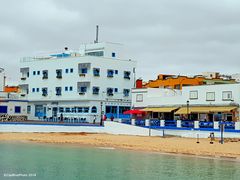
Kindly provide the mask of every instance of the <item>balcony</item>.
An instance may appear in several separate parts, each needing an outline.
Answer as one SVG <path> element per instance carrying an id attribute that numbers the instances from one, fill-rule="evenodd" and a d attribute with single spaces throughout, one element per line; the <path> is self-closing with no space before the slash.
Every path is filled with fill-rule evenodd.
<path id="1" fill-rule="evenodd" d="M 131 72 L 129 71 L 124 71 L 124 79 L 126 79 L 130 80 L 130 76 Z"/>
<path id="2" fill-rule="evenodd" d="M 21 80 L 24 81 L 29 77 L 29 68 L 20 68 L 20 72 L 22 75 Z"/>

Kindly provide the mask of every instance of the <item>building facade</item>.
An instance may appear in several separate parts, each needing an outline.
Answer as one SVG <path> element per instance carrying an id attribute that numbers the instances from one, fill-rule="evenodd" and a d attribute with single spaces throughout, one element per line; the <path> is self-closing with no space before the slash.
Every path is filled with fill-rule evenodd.
<path id="1" fill-rule="evenodd" d="M 29 119 L 36 120 L 45 117 L 59 117 L 62 113 L 63 117 L 72 118 L 70 117 L 82 118 L 91 123 L 95 118 L 99 122 L 101 116 L 105 114 L 109 117 L 114 116 L 115 118 L 119 118 L 123 116 L 123 111 L 130 109 L 131 103 L 131 88 L 134 88 L 136 63 L 135 61 L 122 59 L 121 45 L 112 43 L 96 43 L 94 44 L 82 45 L 79 51 L 70 51 L 65 47 L 65 51 L 40 57 L 35 57 L 23 58 L 21 61 L 21 82 L 20 86 L 21 90 L 21 96 L 29 101 Z"/>
<path id="2" fill-rule="evenodd" d="M 132 98 L 133 108 L 142 109 L 149 112 L 152 118 L 177 119 L 181 118 L 185 119 L 202 120 L 212 121 L 217 119 L 221 119 L 231 121 L 239 121 L 240 117 L 239 113 L 240 95 L 240 84 L 223 84 L 221 85 L 211 85 L 189 86 L 185 87 L 181 90 L 168 89 L 160 88 L 150 88 L 132 89 Z"/>

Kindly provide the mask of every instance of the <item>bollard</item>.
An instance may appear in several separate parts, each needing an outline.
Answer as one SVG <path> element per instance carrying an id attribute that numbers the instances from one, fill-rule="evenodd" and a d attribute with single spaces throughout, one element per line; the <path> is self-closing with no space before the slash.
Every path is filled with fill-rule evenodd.
<path id="1" fill-rule="evenodd" d="M 240 130 L 240 122 L 238 121 L 236 122 L 235 123 L 235 130 Z"/>
<path id="2" fill-rule="evenodd" d="M 181 120 L 177 120 L 177 128 L 181 128 L 182 127 L 181 122 Z"/>
<path id="3" fill-rule="evenodd" d="M 217 121 L 212 122 L 215 123 L 213 125 L 215 126 L 212 128 L 217 129 L 219 129 L 219 122 Z"/>
<path id="4" fill-rule="evenodd" d="M 165 127 L 165 120 L 160 120 L 160 127 Z"/>
<path id="5" fill-rule="evenodd" d="M 135 119 L 131 119 L 131 125 L 134 125 L 135 127 Z"/>
<path id="6" fill-rule="evenodd" d="M 199 129 L 199 121 L 194 121 L 194 127 L 195 129 Z"/>
<path id="7" fill-rule="evenodd" d="M 147 119 L 145 121 L 145 126 L 150 126 L 150 121 L 151 120 Z"/>

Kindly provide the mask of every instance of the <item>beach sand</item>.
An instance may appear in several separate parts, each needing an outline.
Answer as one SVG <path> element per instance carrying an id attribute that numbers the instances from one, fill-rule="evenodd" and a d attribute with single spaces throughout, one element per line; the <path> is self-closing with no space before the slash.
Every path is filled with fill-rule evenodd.
<path id="1" fill-rule="evenodd" d="M 98 147 L 115 148 L 141 151 L 152 152 L 171 153 L 189 155 L 194 155 L 207 157 L 224 158 L 235 160 L 240 160 L 240 139 L 225 139 L 225 143 L 220 145 L 219 140 L 215 140 L 213 144 L 210 144 L 210 139 L 200 139 L 200 143 L 196 143 L 196 139 L 189 138 L 171 137 L 152 137 L 132 136 L 120 135 L 98 134 L 74 133 L 0 133 L 0 141 L 25 141 L 41 143 L 73 144 L 86 145 Z"/>

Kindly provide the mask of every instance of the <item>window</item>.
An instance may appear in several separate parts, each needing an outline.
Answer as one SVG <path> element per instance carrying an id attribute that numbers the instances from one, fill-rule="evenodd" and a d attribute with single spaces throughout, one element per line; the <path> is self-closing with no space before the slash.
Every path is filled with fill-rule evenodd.
<path id="1" fill-rule="evenodd" d="M 66 85 L 65 90 L 66 91 L 68 91 L 68 87 Z"/>
<path id="2" fill-rule="evenodd" d="M 87 74 L 88 70 L 87 68 L 82 68 L 81 70 L 81 74 Z"/>
<path id="3" fill-rule="evenodd" d="M 222 94 L 222 100 L 227 101 L 233 100 L 232 99 L 232 91 L 223 91 Z"/>
<path id="4" fill-rule="evenodd" d="M 101 88 L 97 87 L 94 86 L 93 89 L 93 94 L 99 94 L 99 89 Z"/>
<path id="5" fill-rule="evenodd" d="M 124 79 L 129 79 L 130 81 L 130 76 L 131 72 L 129 71 L 124 71 Z"/>
<path id="6" fill-rule="evenodd" d="M 88 113 L 89 111 L 89 107 L 84 107 L 83 110 L 84 113 Z"/>
<path id="7" fill-rule="evenodd" d="M 62 77 L 62 69 L 57 69 L 56 72 L 57 76 L 55 77 L 61 79 Z"/>
<path id="8" fill-rule="evenodd" d="M 8 107 L 6 106 L 0 106 L 0 113 L 7 113 L 8 109 Z"/>
<path id="9" fill-rule="evenodd" d="M 61 87 L 56 87 L 56 94 L 57 96 L 61 96 L 62 95 L 62 91 L 61 93 L 62 89 Z"/>
<path id="10" fill-rule="evenodd" d="M 109 113 L 116 114 L 117 112 L 117 106 L 106 106 L 106 113 L 108 114 Z"/>
<path id="11" fill-rule="evenodd" d="M 36 88 L 36 92 L 39 92 L 39 88 Z"/>
<path id="12" fill-rule="evenodd" d="M 21 113 L 21 106 L 15 106 L 15 113 Z"/>
<path id="13" fill-rule="evenodd" d="M 73 107 L 72 110 L 73 113 L 76 113 L 77 111 L 76 107 Z"/>
<path id="14" fill-rule="evenodd" d="M 40 75 L 40 71 L 37 71 L 37 75 Z"/>
<path id="15" fill-rule="evenodd" d="M 107 95 L 109 96 L 113 96 L 113 88 L 107 88 Z"/>
<path id="16" fill-rule="evenodd" d="M 124 89 L 123 91 L 123 95 L 126 97 L 130 96 L 129 95 L 130 90 L 128 89 Z"/>
<path id="17" fill-rule="evenodd" d="M 143 94 L 137 94 L 136 97 L 136 102 L 143 102 Z"/>
<path id="18" fill-rule="evenodd" d="M 73 91 L 73 87 L 71 85 L 69 88 L 69 91 Z"/>
<path id="19" fill-rule="evenodd" d="M 131 108 L 128 106 L 119 106 L 119 114 L 122 114 L 126 111 L 130 110 Z"/>
<path id="20" fill-rule="evenodd" d="M 215 92 L 207 92 L 206 95 L 206 101 L 215 101 Z"/>
<path id="21" fill-rule="evenodd" d="M 42 79 L 48 79 L 48 71 L 47 70 L 43 70 L 42 72 L 43 76 Z"/>
<path id="22" fill-rule="evenodd" d="M 73 73 L 73 68 L 71 68 L 70 71 L 70 73 Z"/>
<path id="23" fill-rule="evenodd" d="M 63 113 L 64 112 L 64 108 L 63 107 L 59 107 L 59 113 Z"/>
<path id="24" fill-rule="evenodd" d="M 96 76 L 100 76 L 100 68 L 93 68 L 93 75 Z"/>
<path id="25" fill-rule="evenodd" d="M 46 88 L 42 88 L 42 96 L 47 96 L 48 94 L 48 89 Z"/>
<path id="26" fill-rule="evenodd" d="M 69 70 L 67 69 L 65 69 L 65 73 L 68 73 Z"/>
<path id="27" fill-rule="evenodd" d="M 27 114 L 30 114 L 31 112 L 31 106 L 29 104 L 27 107 Z"/>
<path id="28" fill-rule="evenodd" d="M 91 110 L 91 113 L 97 113 L 97 109 L 96 106 L 93 106 Z"/>
<path id="29" fill-rule="evenodd" d="M 66 113 L 70 113 L 71 111 L 72 110 L 68 107 L 66 107 L 65 110 Z"/>
<path id="30" fill-rule="evenodd" d="M 107 70 L 107 77 L 113 77 L 114 73 L 114 70 L 109 70 L 111 69 Z"/>
<path id="31" fill-rule="evenodd" d="M 104 56 L 104 52 L 102 51 L 96 51 L 94 52 L 89 52 L 84 55 L 88 56 Z"/>
<path id="32" fill-rule="evenodd" d="M 114 52 L 112 52 L 112 57 L 116 57 L 116 53 Z"/>
<path id="33" fill-rule="evenodd" d="M 83 113 L 83 108 L 81 107 L 77 107 L 77 112 L 79 113 Z"/>
<path id="34" fill-rule="evenodd" d="M 35 92 L 35 88 L 32 88 L 32 92 Z"/>
<path id="35" fill-rule="evenodd" d="M 36 75 L 36 71 L 33 71 L 33 75 Z"/>
<path id="36" fill-rule="evenodd" d="M 115 88 L 115 92 L 118 92 L 118 88 Z"/>
<path id="37" fill-rule="evenodd" d="M 115 74 L 118 74 L 118 70 L 115 70 Z"/>
<path id="38" fill-rule="evenodd" d="M 83 86 L 85 87 L 80 87 L 80 91 L 81 93 L 85 93 L 87 91 L 87 87 Z"/>
<path id="39" fill-rule="evenodd" d="M 194 100 L 192 99 L 198 99 L 198 91 L 190 91 L 189 95 L 189 99 L 190 99 Z"/>

